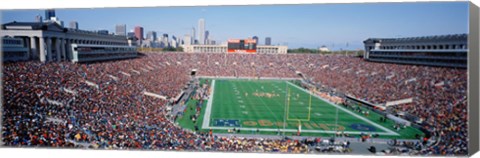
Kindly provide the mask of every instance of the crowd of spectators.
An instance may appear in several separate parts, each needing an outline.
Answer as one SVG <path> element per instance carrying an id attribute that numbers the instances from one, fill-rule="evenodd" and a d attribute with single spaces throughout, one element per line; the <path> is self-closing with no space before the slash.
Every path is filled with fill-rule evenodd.
<path id="1" fill-rule="evenodd" d="M 137 59 L 79 64 L 60 62 L 55 63 L 25 62 L 5 63 L 4 67 L 3 138 L 5 145 L 14 146 L 76 147 L 83 142 L 92 148 L 121 149 L 197 150 L 204 151 L 255 151 L 308 152 L 309 148 L 302 142 L 279 140 L 264 140 L 233 138 L 218 138 L 209 134 L 195 133 L 184 130 L 169 119 L 169 114 L 165 107 L 167 100 L 177 96 L 190 78 L 190 71 L 196 68 L 198 76 L 258 77 L 273 77 L 286 78 L 299 77 L 297 72 L 301 72 L 307 80 L 342 94 L 347 94 L 377 104 L 413 97 L 413 102 L 405 105 L 394 106 L 389 109 L 394 113 L 407 113 L 419 117 L 419 124 L 440 140 L 433 146 L 417 150 L 419 154 L 458 154 L 462 155 L 467 154 L 467 115 L 466 106 L 467 75 L 465 69 L 459 69 L 367 62 L 360 58 L 332 55 L 300 54 L 226 54 L 204 53 L 148 53 Z M 143 95 L 144 92 L 151 92 L 168 98 L 164 99 Z"/>

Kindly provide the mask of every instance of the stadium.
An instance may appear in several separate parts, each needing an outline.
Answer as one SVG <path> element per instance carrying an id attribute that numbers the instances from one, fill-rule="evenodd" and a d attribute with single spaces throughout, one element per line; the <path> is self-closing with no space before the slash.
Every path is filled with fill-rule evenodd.
<path id="1" fill-rule="evenodd" d="M 77 64 L 69 62 L 54 62 L 44 63 L 36 61 L 4 63 L 4 93 L 3 142 L 8 146 L 72 147 L 80 148 L 178 150 L 260 152 L 315 152 L 317 146 L 332 137 L 365 141 L 378 137 L 386 140 L 405 139 L 405 143 L 397 144 L 414 154 L 466 154 L 466 109 L 466 70 L 458 69 L 368 62 L 356 57 L 300 54 L 276 55 L 249 54 L 175 53 L 145 53 L 136 59 Z M 407 113 L 418 117 L 424 132 L 412 127 L 400 126 L 391 120 L 380 121 L 383 116 L 369 110 L 367 106 L 341 104 L 342 100 L 338 93 L 343 93 L 375 103 L 401 99 L 407 96 L 415 96 L 414 102 L 401 106 L 388 107 L 388 111 Z M 315 94 L 304 87 L 298 79 L 298 72 L 302 73 L 308 81 L 324 85 Z M 271 135 L 285 135 L 290 139 L 278 139 L 265 137 Z M 253 135 L 257 137 L 236 137 L 235 134 Z M 403 82 L 415 76 L 417 82 Z M 384 77 L 397 74 L 389 80 Z M 447 84 L 435 86 L 439 81 Z M 398 88 L 397 83 L 406 84 Z M 431 108 L 438 109 L 434 113 Z M 159 95 L 145 95 L 152 93 Z"/>
<path id="2" fill-rule="evenodd" d="M 114 35 L 66 29 L 55 23 L 31 23 L 13 22 L 2 25 L 3 59 L 2 87 L 3 91 L 1 144 L 8 147 L 37 147 L 103 149 L 193 151 L 309 153 L 400 155 L 467 155 L 467 104 L 466 35 L 446 35 L 430 37 L 392 39 L 372 38 L 364 41 L 366 52 L 363 57 L 338 54 L 261 53 L 253 41 L 233 41 L 225 52 L 140 52 L 134 47 L 128 45 L 127 39 Z M 442 45 L 433 47 L 431 43 Z"/>

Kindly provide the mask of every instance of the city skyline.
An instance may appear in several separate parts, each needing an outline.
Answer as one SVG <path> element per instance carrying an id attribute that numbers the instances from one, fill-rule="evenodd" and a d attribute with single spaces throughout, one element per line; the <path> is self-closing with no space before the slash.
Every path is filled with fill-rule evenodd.
<path id="1" fill-rule="evenodd" d="M 56 9 L 56 16 L 64 22 L 77 21 L 81 30 L 107 30 L 115 33 L 115 26 L 119 24 L 125 24 L 127 32 L 132 31 L 135 26 L 142 26 L 145 31 L 154 31 L 160 34 L 165 33 L 181 37 L 189 33 L 193 40 L 196 35 L 191 35 L 193 26 L 197 29 L 198 20 L 202 18 L 209 23 L 205 23 L 205 29 L 215 36 L 214 40 L 223 42 L 228 39 L 245 38 L 256 36 L 260 39 L 272 37 L 272 45 L 287 45 L 291 48 L 318 48 L 323 45 L 333 50 L 344 49 L 362 49 L 363 40 L 371 37 L 390 38 L 468 33 L 468 2 L 430 2 L 426 3 L 381 3 L 359 4 L 333 4 L 289 5 L 234 6 L 186 7 L 109 8 L 83 9 Z M 11 10 L 2 12 L 2 23 L 17 21 L 34 21 L 36 15 L 43 15 L 45 10 Z M 168 15 L 155 20 L 150 15 Z"/>

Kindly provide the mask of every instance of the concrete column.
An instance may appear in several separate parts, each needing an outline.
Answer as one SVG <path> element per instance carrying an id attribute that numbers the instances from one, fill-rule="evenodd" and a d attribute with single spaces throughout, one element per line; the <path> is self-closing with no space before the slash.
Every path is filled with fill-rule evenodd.
<path id="1" fill-rule="evenodd" d="M 52 46 L 53 48 L 52 44 L 52 40 L 51 37 L 46 37 L 47 39 L 46 38 L 47 42 L 47 61 L 52 61 Z"/>
<path id="2" fill-rule="evenodd" d="M 69 39 L 68 39 L 66 43 L 66 57 L 65 55 L 66 59 L 67 60 L 71 59 L 71 45 L 73 42 L 73 40 Z"/>
<path id="3" fill-rule="evenodd" d="M 31 44 L 30 43 L 30 39 L 28 37 L 24 37 L 26 38 L 23 38 L 25 42 L 26 45 L 24 46 L 27 48 L 29 48 Z M 28 49 L 26 58 L 28 61 L 31 57 L 32 52 L 31 49 Z"/>
<path id="4" fill-rule="evenodd" d="M 44 37 L 39 37 L 39 43 L 40 53 L 39 51 L 40 56 L 40 60 L 41 62 L 45 62 L 46 60 L 46 55 L 45 48 L 46 50 L 45 45 L 46 45 L 44 39 Z"/>
<path id="5" fill-rule="evenodd" d="M 30 50 L 31 54 L 30 54 L 31 56 L 29 57 L 36 59 L 37 57 L 38 52 L 36 39 L 33 35 L 31 38 L 30 36 Z"/>
<path id="6" fill-rule="evenodd" d="M 59 63 L 61 60 L 61 54 L 60 43 L 60 39 L 58 38 L 56 38 L 55 41 L 56 58 L 56 59 Z"/>
<path id="7" fill-rule="evenodd" d="M 60 46 L 62 59 L 65 60 L 66 60 L 66 51 L 65 48 L 66 50 L 65 44 L 65 42 L 66 44 L 65 39 L 61 39 Z"/>

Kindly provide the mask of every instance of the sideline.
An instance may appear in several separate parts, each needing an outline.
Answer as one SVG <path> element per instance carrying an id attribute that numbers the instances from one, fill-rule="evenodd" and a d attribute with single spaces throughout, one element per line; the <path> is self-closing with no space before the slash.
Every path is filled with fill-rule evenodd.
<path id="1" fill-rule="evenodd" d="M 215 90 L 215 80 L 212 80 L 212 82 L 211 91 L 212 91 L 207 102 L 207 106 L 204 114 L 204 117 L 202 125 L 202 129 L 207 129 L 209 127 L 211 111 L 212 108 L 213 98 Z"/>

